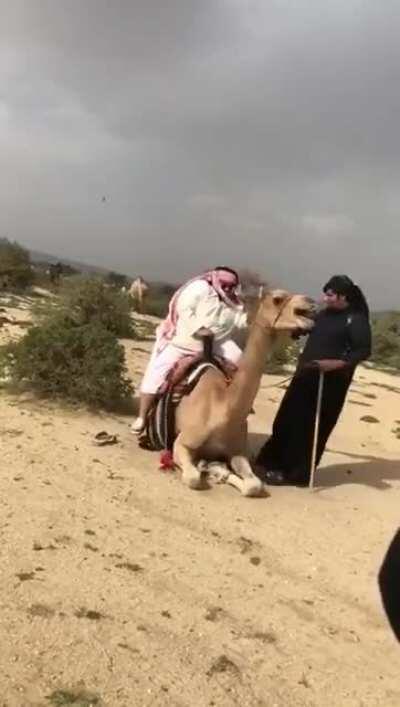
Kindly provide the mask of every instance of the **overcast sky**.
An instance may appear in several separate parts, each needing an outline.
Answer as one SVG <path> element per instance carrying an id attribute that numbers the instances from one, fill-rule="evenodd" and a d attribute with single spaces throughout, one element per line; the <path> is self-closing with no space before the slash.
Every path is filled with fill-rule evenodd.
<path id="1" fill-rule="evenodd" d="M 374 307 L 400 305 L 400 243 L 398 232 L 400 205 L 400 3 L 396 0 L 128 0 L 0 0 L 0 233 L 37 249 L 153 279 L 178 280 L 218 263 L 250 267 L 278 284 L 315 293 L 332 273 L 350 274 L 365 290 Z"/>

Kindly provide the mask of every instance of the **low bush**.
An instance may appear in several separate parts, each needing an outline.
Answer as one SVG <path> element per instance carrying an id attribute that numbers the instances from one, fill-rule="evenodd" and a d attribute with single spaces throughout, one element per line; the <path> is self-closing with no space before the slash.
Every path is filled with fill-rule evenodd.
<path id="1" fill-rule="evenodd" d="M 85 325 L 91 323 L 97 323 L 119 338 L 135 338 L 135 332 L 134 321 L 131 314 L 131 304 L 129 295 L 110 286 L 101 279 L 78 277 L 70 277 L 62 287 L 60 294 L 60 309 L 65 315 L 74 319 L 78 324 Z"/>
<path id="2" fill-rule="evenodd" d="M 34 279 L 34 273 L 31 267 L 30 256 L 28 252 L 16 242 L 12 243 L 6 239 L 0 239 L 0 288 L 23 289 L 31 285 Z"/>
<path id="3" fill-rule="evenodd" d="M 91 406 L 108 408 L 117 406 L 128 400 L 133 391 L 130 381 L 127 377 L 124 359 L 124 351 L 113 333 L 106 329 L 99 320 L 93 319 L 84 323 L 79 323 L 73 318 L 59 314 L 37 326 L 32 327 L 22 339 L 7 346 L 0 358 L 11 382 L 47 396 L 60 396 L 68 400 L 87 404 Z"/>

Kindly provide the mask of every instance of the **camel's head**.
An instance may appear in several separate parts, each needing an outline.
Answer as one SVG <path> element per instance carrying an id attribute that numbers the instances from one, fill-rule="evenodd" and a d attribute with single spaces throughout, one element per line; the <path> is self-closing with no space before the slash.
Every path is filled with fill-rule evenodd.
<path id="1" fill-rule="evenodd" d="M 293 334 L 300 333 L 306 333 L 311 330 L 314 324 L 314 319 L 316 308 L 314 301 L 305 295 L 297 294 L 291 294 L 283 290 L 272 290 L 265 295 L 261 301 L 256 317 L 257 323 L 263 327 L 278 332 Z"/>

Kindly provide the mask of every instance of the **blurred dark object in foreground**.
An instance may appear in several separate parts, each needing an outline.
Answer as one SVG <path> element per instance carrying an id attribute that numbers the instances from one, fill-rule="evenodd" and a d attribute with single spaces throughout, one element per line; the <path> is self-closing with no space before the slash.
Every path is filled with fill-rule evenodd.
<path id="1" fill-rule="evenodd" d="M 400 642 L 400 528 L 393 539 L 387 552 L 379 573 L 378 580 L 383 604 L 387 617 L 394 633 Z"/>

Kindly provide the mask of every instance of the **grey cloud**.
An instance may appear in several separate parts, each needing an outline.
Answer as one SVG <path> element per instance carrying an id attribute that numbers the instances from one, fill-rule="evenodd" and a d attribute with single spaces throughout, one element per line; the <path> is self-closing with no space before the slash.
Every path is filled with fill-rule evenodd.
<path id="1" fill-rule="evenodd" d="M 377 307 L 398 305 L 396 263 L 400 255 L 396 228 L 400 165 L 398 133 L 400 53 L 400 13 L 394 0 L 381 3 L 357 0 L 334 3 L 250 0 L 185 0 L 128 2 L 27 0 L 11 3 L 0 0 L 2 22 L 0 28 L 0 145 L 8 178 L 0 196 L 5 233 L 38 247 L 151 277 L 178 279 L 220 260 L 253 267 L 287 285 L 316 291 L 333 269 L 355 274 Z M 385 288 L 377 274 L 379 267 L 385 274 Z M 104 192 L 109 197 L 105 206 L 99 199 Z"/>

